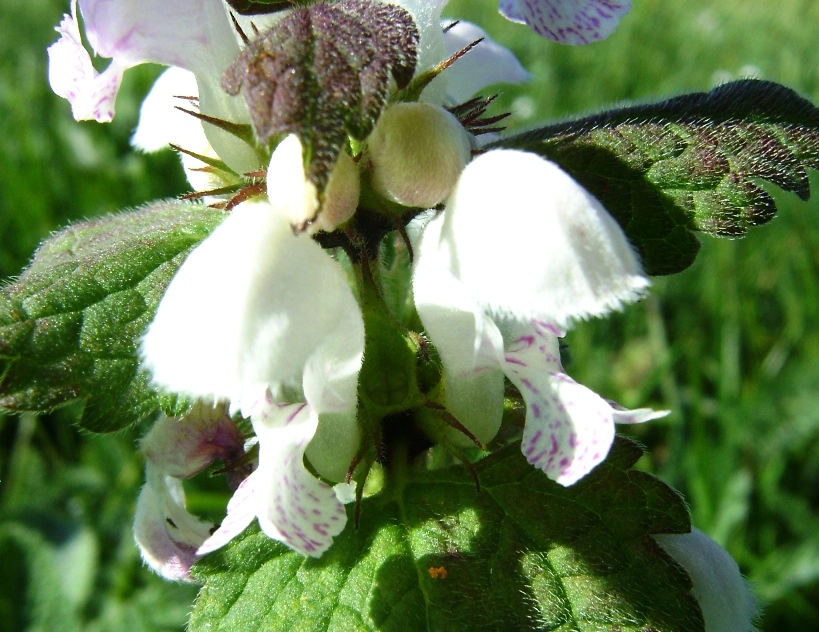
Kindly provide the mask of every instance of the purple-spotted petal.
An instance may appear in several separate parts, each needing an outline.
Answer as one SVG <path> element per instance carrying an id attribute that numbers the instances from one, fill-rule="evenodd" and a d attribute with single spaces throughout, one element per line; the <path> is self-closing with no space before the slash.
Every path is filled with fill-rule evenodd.
<path id="1" fill-rule="evenodd" d="M 241 533 L 252 521 L 256 517 L 258 498 L 256 491 L 259 484 L 258 473 L 254 472 L 243 481 L 236 490 L 228 503 L 226 516 L 219 527 L 199 548 L 196 553 L 200 556 L 219 549 Z"/>
<path id="2" fill-rule="evenodd" d="M 499 0 L 499 12 L 510 21 L 521 23 L 526 23 L 523 15 L 520 10 L 519 4 L 519 0 Z"/>
<path id="3" fill-rule="evenodd" d="M 144 561 L 156 572 L 167 579 L 189 581 L 191 567 L 197 558 L 197 550 L 210 534 L 212 525 L 196 518 L 185 510 L 184 492 L 179 480 L 165 475 L 148 461 L 146 465 L 146 482 L 137 501 L 134 526 L 134 536 Z"/>
<path id="4" fill-rule="evenodd" d="M 464 102 L 489 85 L 500 83 L 517 84 L 531 80 L 531 76 L 523 67 L 511 51 L 495 42 L 477 25 L 464 21 L 460 21 L 444 32 L 444 39 L 447 55 L 452 55 L 477 40 L 483 40 L 467 54 L 456 62 L 446 74 L 447 82 L 446 92 L 449 99 L 455 103 Z"/>
<path id="5" fill-rule="evenodd" d="M 552 479 L 565 486 L 571 485 L 584 476 L 606 457 L 614 438 L 614 425 L 611 408 L 606 401 L 589 389 L 579 384 L 563 373 L 560 365 L 558 339 L 548 325 L 533 322 L 530 327 L 520 329 L 507 348 L 505 355 L 505 374 L 519 390 L 527 406 L 526 422 L 521 448 L 529 463 L 542 470 Z"/>
<path id="6" fill-rule="evenodd" d="M 256 481 L 255 502 L 260 526 L 266 534 L 304 555 L 319 557 L 332 543 L 334 537 L 341 532 L 346 523 L 346 513 L 333 488 L 313 476 L 306 468 L 303 461 L 305 451 L 317 428 L 319 416 L 306 404 L 287 404 L 265 403 L 252 414 L 252 422 L 259 440 L 259 468 L 254 474 Z"/>
<path id="7" fill-rule="evenodd" d="M 504 16 L 513 21 L 526 23 L 539 35 L 560 43 L 574 45 L 581 45 L 605 39 L 615 30 L 621 18 L 631 10 L 630 0 L 501 0 L 499 10 Z"/>

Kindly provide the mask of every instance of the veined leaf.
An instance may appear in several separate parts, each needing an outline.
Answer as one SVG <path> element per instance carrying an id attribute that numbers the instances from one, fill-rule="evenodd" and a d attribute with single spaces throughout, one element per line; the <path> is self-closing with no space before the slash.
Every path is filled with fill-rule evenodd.
<path id="1" fill-rule="evenodd" d="M 139 370 L 137 356 L 138 340 L 150 321 L 169 282 L 192 248 L 208 235 L 223 219 L 224 212 L 180 201 L 163 201 L 117 216 L 75 224 L 44 242 L 21 277 L 0 291 L 0 407 L 12 411 L 45 411 L 78 399 L 87 400 L 81 424 L 91 431 L 110 431 L 143 421 L 161 406 L 171 414 L 186 405 L 172 397 L 160 397 L 150 388 L 147 374 Z"/>
<path id="2" fill-rule="evenodd" d="M 749 226 L 767 223 L 777 212 L 773 198 L 755 181 L 763 179 L 808 200 L 810 191 L 806 168 L 819 169 L 819 109 L 786 87 L 768 81 L 744 80 L 725 84 L 709 92 L 683 95 L 660 103 L 625 107 L 574 121 L 567 121 L 500 140 L 488 147 L 526 149 L 558 163 L 602 202 L 641 252 L 647 272 L 656 275 L 676 273 L 692 264 L 700 245 L 691 231 L 696 230 L 723 236 L 742 236 Z"/>
<path id="3" fill-rule="evenodd" d="M 575 486 L 564 488 L 527 464 L 516 445 L 509 446 L 477 464 L 482 489 L 479 493 L 463 467 L 408 475 L 404 480 L 392 480 L 380 494 L 364 501 L 359 530 L 349 525 L 321 559 L 304 558 L 272 540 L 253 526 L 223 550 L 208 555 L 193 570 L 204 583 L 191 618 L 191 631 L 300 630 L 534 630 L 703 631 L 703 619 L 686 574 L 657 546 L 650 533 L 681 533 L 690 530 L 689 515 L 680 497 L 656 478 L 630 468 L 642 454 L 640 447 L 619 438 L 606 461 Z"/>

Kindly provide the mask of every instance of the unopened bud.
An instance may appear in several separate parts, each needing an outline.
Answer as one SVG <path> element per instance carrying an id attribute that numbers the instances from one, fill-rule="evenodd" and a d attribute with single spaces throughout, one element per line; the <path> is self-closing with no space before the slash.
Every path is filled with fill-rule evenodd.
<path id="1" fill-rule="evenodd" d="M 360 191 L 360 179 L 357 165 L 349 155 L 342 151 L 332 171 L 325 191 L 323 204 L 317 217 L 307 230 L 311 234 L 321 231 L 331 232 L 353 216 L 358 206 Z"/>
<path id="2" fill-rule="evenodd" d="M 368 141 L 368 147 L 372 185 L 378 193 L 399 204 L 410 207 L 430 208 L 444 201 L 452 191 L 461 173 L 471 158 L 471 138 L 469 134 L 453 115 L 441 107 L 421 102 L 395 104 L 384 111 Z"/>
<path id="3" fill-rule="evenodd" d="M 322 230 L 330 232 L 353 216 L 357 207 L 360 189 L 358 170 L 352 159 L 342 150 L 330 175 L 324 194 L 323 204 L 319 208 L 319 196 L 315 185 L 307 179 L 304 168 L 302 143 L 295 134 L 291 134 L 282 141 L 273 153 L 268 170 L 267 179 L 268 195 L 271 205 L 284 211 L 293 226 L 301 230 L 307 229 L 310 235 Z"/>

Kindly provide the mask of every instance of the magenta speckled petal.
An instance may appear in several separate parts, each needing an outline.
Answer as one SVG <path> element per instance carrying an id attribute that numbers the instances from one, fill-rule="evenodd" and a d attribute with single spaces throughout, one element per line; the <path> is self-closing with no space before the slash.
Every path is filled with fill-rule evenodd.
<path id="1" fill-rule="evenodd" d="M 504 16 L 513 21 L 526 23 L 539 35 L 560 43 L 574 45 L 581 45 L 605 39 L 615 30 L 621 18 L 631 10 L 630 0 L 502 0 L 499 5 L 499 10 Z"/>
<path id="2" fill-rule="evenodd" d="M 306 448 L 316 431 L 319 416 L 306 404 L 272 404 L 260 407 L 252 416 L 260 447 L 259 468 L 254 475 L 257 479 L 257 511 L 260 526 L 266 534 L 304 555 L 319 557 L 332 543 L 333 539 L 346 525 L 346 512 L 332 487 L 314 477 L 305 467 L 303 459 Z"/>
<path id="3" fill-rule="evenodd" d="M 560 364 L 558 339 L 552 328 L 543 323 L 533 322 L 527 330 L 521 330 L 506 351 L 504 372 L 520 391 L 527 405 L 526 423 L 521 448 L 528 461 L 558 483 L 568 486 L 583 477 L 606 457 L 614 438 L 613 410 L 606 401 L 589 389 L 577 383 L 564 373 Z"/>

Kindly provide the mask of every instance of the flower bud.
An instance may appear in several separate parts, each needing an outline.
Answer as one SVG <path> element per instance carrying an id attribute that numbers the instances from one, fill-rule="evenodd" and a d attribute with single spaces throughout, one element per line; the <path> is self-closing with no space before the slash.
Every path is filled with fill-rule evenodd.
<path id="1" fill-rule="evenodd" d="M 471 136 L 452 114 L 440 107 L 421 102 L 413 103 L 398 103 L 385 110 L 368 140 L 368 147 L 372 186 L 378 193 L 399 204 L 410 207 L 430 208 L 444 201 L 450 194 L 464 168 L 471 158 Z"/>
<path id="2" fill-rule="evenodd" d="M 342 151 L 331 173 L 325 192 L 324 199 L 320 212 L 307 231 L 312 235 L 319 231 L 331 232 L 352 217 L 357 209 L 360 192 L 360 180 L 357 166 L 351 157 L 346 153 Z"/>
<path id="3" fill-rule="evenodd" d="M 303 149 L 301 141 L 295 134 L 291 134 L 282 141 L 273 153 L 268 169 L 267 180 L 268 197 L 274 208 L 281 209 L 289 218 L 293 226 L 307 228 L 309 235 L 324 230 L 330 232 L 353 216 L 358 205 L 360 186 L 357 167 L 351 158 L 342 150 L 328 180 L 320 209 L 317 188 L 307 177 L 304 170 Z"/>

